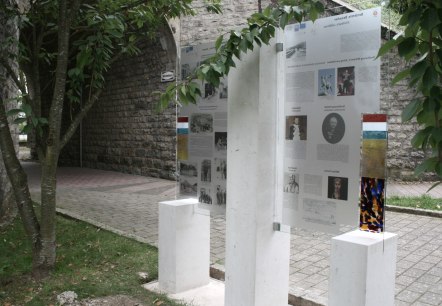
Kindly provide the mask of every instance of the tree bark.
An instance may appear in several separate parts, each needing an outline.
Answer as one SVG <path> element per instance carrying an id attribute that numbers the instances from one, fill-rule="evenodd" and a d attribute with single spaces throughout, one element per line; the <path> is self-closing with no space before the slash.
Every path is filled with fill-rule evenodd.
<path id="1" fill-rule="evenodd" d="M 12 190 L 12 188 L 3 160 L 0 154 L 0 228 L 5 227 L 11 223 L 17 214 L 17 208 Z M 0 23 L 3 27 L 0 30 L 0 46 L 7 46 L 6 39 L 9 37 L 15 37 L 18 42 L 18 27 L 16 19 L 8 16 L 3 9 L 0 13 Z M 17 96 L 18 92 L 17 88 L 11 80 L 6 69 L 4 67 L 0 67 L 0 95 L 4 100 L 8 100 Z M 4 49 L 1 49 L 0 56 L 6 60 L 9 58 L 4 55 L 7 53 L 17 54 L 18 51 L 17 44 L 13 44 Z M 18 132 L 17 128 L 12 128 L 11 131 L 14 149 L 18 152 Z M 16 108 L 16 102 L 10 102 L 0 106 L 7 109 Z M 8 0 L 1 0 L 3 5 L 10 4 Z M 11 62 L 12 69 L 17 70 L 17 65 Z"/>
<path id="2" fill-rule="evenodd" d="M 27 181 L 27 177 L 16 155 L 6 115 L 2 97 L 0 97 L 0 145 L 1 153 L 8 176 L 11 181 L 12 188 L 20 215 L 27 235 L 32 243 L 33 258 L 37 258 L 36 255 L 40 253 L 41 249 L 40 228 L 33 207 Z M 34 260 L 33 265 L 34 266 L 38 263 Z"/>
<path id="3" fill-rule="evenodd" d="M 41 189 L 41 245 L 42 247 L 37 259 L 37 266 L 34 266 L 34 273 L 43 274 L 54 269 L 56 257 L 56 234 L 55 230 L 56 200 L 56 172 L 60 150 L 60 136 L 62 113 L 65 93 L 69 48 L 69 39 L 70 19 L 68 15 L 68 9 L 67 0 L 59 0 L 58 33 L 58 47 L 57 64 L 55 74 L 55 83 L 48 120 L 49 127 L 44 159 L 42 166 Z"/>

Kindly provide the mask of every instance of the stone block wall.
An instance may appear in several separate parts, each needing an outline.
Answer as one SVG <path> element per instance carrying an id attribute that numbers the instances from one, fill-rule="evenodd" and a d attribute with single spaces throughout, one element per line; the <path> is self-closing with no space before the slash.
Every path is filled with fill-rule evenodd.
<path id="1" fill-rule="evenodd" d="M 175 127 L 176 113 L 174 106 L 161 113 L 155 109 L 158 98 L 155 91 L 164 91 L 168 83 L 160 83 L 160 72 L 168 70 L 175 70 L 176 50 L 164 50 L 158 38 L 155 42 L 145 42 L 139 46 L 142 52 L 139 56 L 123 58 L 116 62 L 108 72 L 106 87 L 99 99 L 83 121 L 82 132 L 82 165 L 86 167 L 149 176 L 173 179 L 175 170 Z M 71 141 L 64 149 L 60 158 L 60 165 L 80 166 L 80 136 L 78 130 Z"/>

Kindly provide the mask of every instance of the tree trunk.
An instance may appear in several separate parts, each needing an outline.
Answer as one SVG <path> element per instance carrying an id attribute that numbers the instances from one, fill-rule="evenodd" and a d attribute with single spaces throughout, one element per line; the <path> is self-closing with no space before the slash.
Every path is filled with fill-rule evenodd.
<path id="1" fill-rule="evenodd" d="M 7 174 L 3 160 L 0 154 L 0 228 L 5 227 L 12 222 L 17 214 L 17 209 L 10 181 Z M 7 46 L 6 39 L 11 37 L 15 37 L 18 43 L 18 27 L 16 19 L 9 16 L 2 9 L 0 12 L 0 23 L 3 27 L 0 28 L 0 46 Z M 0 95 L 4 101 L 18 96 L 18 92 L 17 88 L 9 77 L 5 69 L 0 66 Z M 17 54 L 18 49 L 15 43 L 0 51 L 0 56 L 6 59 L 5 53 Z M 18 152 L 18 131 L 17 127 L 13 127 L 10 132 L 11 132 L 15 152 Z M 6 110 L 17 107 L 17 102 L 7 102 L 1 107 L 6 107 Z M 11 62 L 11 66 L 17 71 L 17 64 Z M 7 0 L 0 0 L 5 4 L 9 4 Z"/>
<path id="2" fill-rule="evenodd" d="M 8 176 L 10 178 L 13 191 L 17 205 L 26 233 L 32 244 L 32 248 L 33 258 L 36 258 L 36 255 L 40 253 L 42 245 L 41 246 L 40 230 L 33 206 L 28 186 L 26 174 L 20 164 L 15 152 L 14 147 L 9 128 L 2 97 L 0 97 L 0 145 L 1 153 Z"/>
<path id="3" fill-rule="evenodd" d="M 67 13 L 68 9 L 67 0 L 59 0 L 58 46 L 57 65 L 55 73 L 55 83 L 48 121 L 49 122 L 45 153 L 42 165 L 41 190 L 41 249 L 38 254 L 34 254 L 34 259 L 33 274 L 39 276 L 44 276 L 55 268 L 56 254 L 56 231 L 55 221 L 56 211 L 56 173 L 60 149 L 60 136 L 62 112 L 64 102 L 67 70 L 69 47 L 69 37 L 70 19 Z"/>

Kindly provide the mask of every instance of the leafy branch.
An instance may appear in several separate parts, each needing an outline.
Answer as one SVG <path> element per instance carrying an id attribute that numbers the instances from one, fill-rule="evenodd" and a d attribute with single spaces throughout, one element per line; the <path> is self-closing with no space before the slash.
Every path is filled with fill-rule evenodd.
<path id="1" fill-rule="evenodd" d="M 405 69 L 397 74 L 392 81 L 392 85 L 406 79 L 409 87 L 416 89 L 416 94 L 412 100 L 404 109 L 402 113 L 402 121 L 406 122 L 415 119 L 421 128 L 412 139 L 411 143 L 413 147 L 425 150 L 431 149 L 431 156 L 418 165 L 415 170 L 416 175 L 426 172 L 434 172 L 442 179 L 442 90 L 441 86 L 442 76 L 442 3 L 438 1 L 419 0 L 411 2 L 401 8 L 403 14 L 399 24 L 404 27 L 404 31 L 383 45 L 379 51 L 378 57 L 387 54 L 392 48 L 397 48 L 398 54 L 409 63 L 409 68 Z"/>
<path id="2" fill-rule="evenodd" d="M 209 58 L 192 72 L 187 78 L 175 84 L 171 84 L 166 88 L 165 92 L 161 94 L 158 106 L 159 110 L 163 110 L 169 106 L 170 102 L 187 104 L 191 103 L 195 104 L 201 95 L 201 90 L 198 83 L 207 82 L 218 87 L 222 78 L 224 78 L 235 65 L 234 58 L 240 59 L 242 53 L 246 53 L 250 50 L 253 50 L 255 46 L 268 45 L 270 41 L 275 35 L 276 29 L 284 29 L 286 25 L 293 21 L 297 22 L 301 22 L 308 17 L 313 21 L 317 19 L 320 13 L 324 12 L 324 6 L 320 1 L 314 0 L 304 0 L 300 1 L 282 1 L 281 5 L 276 7 L 268 7 L 261 13 L 254 13 L 247 21 L 247 26 L 240 30 L 233 30 L 226 34 L 219 36 L 215 43 L 216 52 L 213 56 Z M 177 95 L 179 102 L 174 99 Z"/>

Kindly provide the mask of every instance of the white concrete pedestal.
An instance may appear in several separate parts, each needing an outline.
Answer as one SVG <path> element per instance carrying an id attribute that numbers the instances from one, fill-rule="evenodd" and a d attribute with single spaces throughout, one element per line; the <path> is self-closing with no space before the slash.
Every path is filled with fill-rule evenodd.
<path id="1" fill-rule="evenodd" d="M 209 212 L 203 211 L 196 212 L 198 200 L 194 199 L 186 199 L 182 200 L 159 202 L 159 290 L 171 293 L 178 293 L 209 284 L 210 252 L 210 217 Z"/>
<path id="2" fill-rule="evenodd" d="M 397 235 L 392 233 L 373 233 L 356 230 L 333 238 L 331 248 L 330 276 L 329 283 L 329 306 L 372 306 L 370 305 L 394 306 L 395 280 L 397 245 Z"/>

